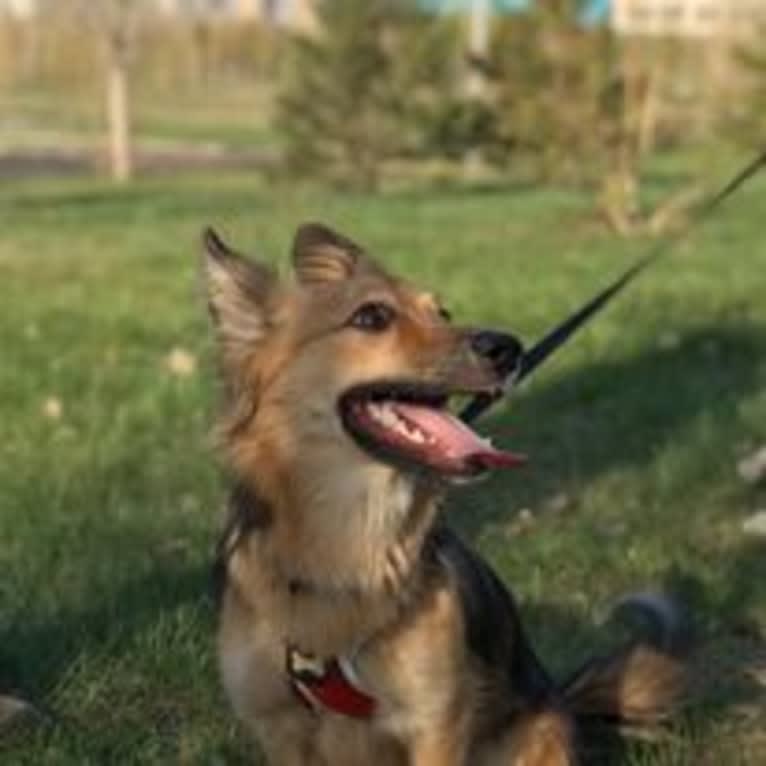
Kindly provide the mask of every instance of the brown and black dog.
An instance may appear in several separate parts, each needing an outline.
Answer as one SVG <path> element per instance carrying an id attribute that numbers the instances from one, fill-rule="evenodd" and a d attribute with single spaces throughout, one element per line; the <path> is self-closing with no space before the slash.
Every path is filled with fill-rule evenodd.
<path id="1" fill-rule="evenodd" d="M 582 718 L 650 724 L 666 717 L 679 697 L 683 676 L 681 663 L 670 650 L 673 616 L 662 601 L 641 600 L 665 622 L 664 643 L 631 643 L 610 656 L 588 662 L 563 685 L 552 681 L 527 643 L 512 596 L 487 564 L 452 533 L 439 517 L 440 500 L 449 485 L 519 461 L 513 455 L 497 450 L 449 413 L 449 398 L 495 391 L 519 362 L 522 345 L 508 333 L 455 326 L 434 295 L 388 274 L 354 242 L 317 223 L 300 227 L 293 245 L 294 279 L 280 279 L 267 267 L 235 254 L 210 230 L 205 235 L 207 296 L 219 343 L 225 401 L 219 424 L 220 443 L 236 481 L 218 563 L 222 591 L 219 654 L 224 685 L 236 712 L 258 738 L 270 764 L 289 766 L 564 766 L 578 762 L 577 722 Z"/>

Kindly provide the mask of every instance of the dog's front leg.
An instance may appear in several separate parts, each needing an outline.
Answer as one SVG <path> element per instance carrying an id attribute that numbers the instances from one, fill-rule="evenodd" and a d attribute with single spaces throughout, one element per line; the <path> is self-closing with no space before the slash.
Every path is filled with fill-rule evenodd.
<path id="1" fill-rule="evenodd" d="M 409 762 L 411 766 L 466 766 L 469 747 L 468 716 L 459 715 L 450 717 L 437 723 L 427 729 L 421 730 L 420 734 L 411 741 L 409 752 L 410 757 Z"/>
<path id="2" fill-rule="evenodd" d="M 326 766 L 317 753 L 316 740 L 312 728 L 306 725 L 303 710 L 294 713 L 286 712 L 261 718 L 255 726 L 256 736 L 268 766 Z"/>
<path id="3" fill-rule="evenodd" d="M 435 734 L 424 738 L 413 745 L 410 752 L 410 766 L 465 766 L 466 748 L 464 743 L 455 741 L 455 737 L 445 734 Z"/>
<path id="4" fill-rule="evenodd" d="M 530 714 L 519 720 L 497 746 L 491 748 L 489 757 L 481 761 L 486 766 L 577 766 L 578 760 L 575 753 L 573 727 L 569 716 L 556 710 L 541 710 Z"/>

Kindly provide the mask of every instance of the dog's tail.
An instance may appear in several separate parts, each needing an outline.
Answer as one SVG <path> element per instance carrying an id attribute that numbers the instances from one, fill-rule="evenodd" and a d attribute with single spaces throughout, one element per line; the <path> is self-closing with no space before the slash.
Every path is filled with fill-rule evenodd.
<path id="1" fill-rule="evenodd" d="M 561 694 L 566 705 L 576 717 L 584 722 L 601 722 L 640 728 L 653 726 L 663 721 L 679 706 L 685 696 L 687 671 L 684 659 L 690 645 L 689 632 L 678 610 L 669 600 L 656 594 L 642 593 L 631 595 L 621 600 L 614 609 L 613 615 L 620 617 L 628 613 L 634 613 L 642 617 L 651 630 L 645 639 L 632 641 L 608 655 L 591 659 L 578 669 L 561 688 Z"/>

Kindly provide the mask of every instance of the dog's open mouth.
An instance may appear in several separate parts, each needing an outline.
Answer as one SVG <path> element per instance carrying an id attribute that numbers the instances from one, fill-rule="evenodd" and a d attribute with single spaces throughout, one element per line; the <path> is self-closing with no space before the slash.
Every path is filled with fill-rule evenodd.
<path id="1" fill-rule="evenodd" d="M 451 478 L 472 478 L 494 468 L 514 467 L 524 462 L 523 456 L 496 449 L 490 442 L 477 434 L 448 410 L 449 392 L 441 388 L 419 384 L 382 382 L 358 386 L 345 393 L 339 401 L 339 410 L 344 427 L 360 446 L 380 459 L 426 470 Z"/>

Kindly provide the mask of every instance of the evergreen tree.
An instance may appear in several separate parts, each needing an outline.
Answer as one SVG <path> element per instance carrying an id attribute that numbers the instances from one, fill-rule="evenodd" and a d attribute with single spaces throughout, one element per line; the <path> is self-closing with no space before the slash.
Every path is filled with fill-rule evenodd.
<path id="1" fill-rule="evenodd" d="M 317 174 L 348 184 L 374 188 L 386 162 L 392 159 L 425 155 L 436 123 L 444 113 L 444 100 L 456 87 L 457 37 L 455 23 L 418 12 L 414 3 L 401 0 L 326 0 L 319 5 L 319 30 L 313 35 L 295 38 L 279 101 L 278 122 L 285 137 L 288 163 L 296 171 Z"/>

